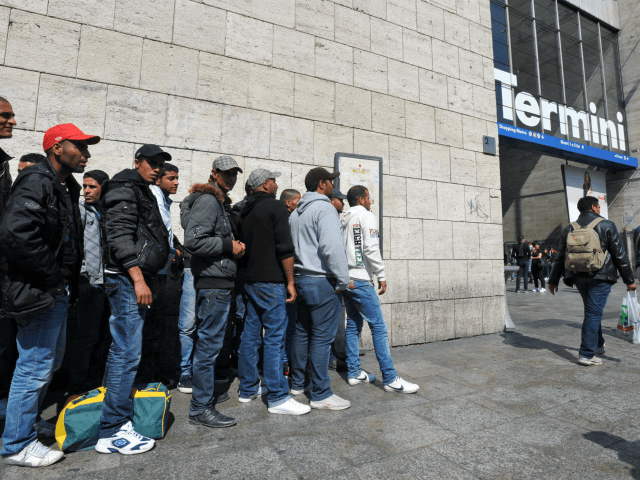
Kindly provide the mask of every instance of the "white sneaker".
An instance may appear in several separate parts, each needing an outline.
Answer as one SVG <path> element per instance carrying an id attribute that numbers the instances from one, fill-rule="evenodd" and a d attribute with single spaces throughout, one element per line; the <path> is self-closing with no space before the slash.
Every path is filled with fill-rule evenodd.
<path id="1" fill-rule="evenodd" d="M 363 370 L 362 369 L 360 373 L 357 377 L 353 378 L 349 378 L 348 381 L 349 385 L 356 385 L 362 383 L 372 383 L 374 382 L 376 377 L 372 374 L 368 374 Z"/>
<path id="2" fill-rule="evenodd" d="M 588 358 L 581 356 L 579 356 L 578 363 L 582 365 L 589 366 L 593 365 L 596 366 L 602 365 L 603 362 L 601 358 L 596 357 Z"/>
<path id="3" fill-rule="evenodd" d="M 546 291 L 546 289 L 544 288 L 540 288 L 539 291 L 539 293 L 545 293 Z"/>
<path id="4" fill-rule="evenodd" d="M 0 399 L 0 421 L 5 420 L 8 402 L 8 398 L 3 398 L 5 399 Z"/>
<path id="5" fill-rule="evenodd" d="M 155 444 L 155 440 L 141 435 L 134 431 L 131 421 L 121 427 L 121 429 L 111 436 L 107 438 L 100 439 L 96 445 L 95 450 L 100 453 L 108 454 L 117 452 L 122 454 L 129 455 L 143 453 L 153 448 Z"/>
<path id="6" fill-rule="evenodd" d="M 391 392 L 402 393 L 406 393 L 408 394 L 417 392 L 419 390 L 419 386 L 402 379 L 401 377 L 397 376 L 395 380 L 391 383 L 384 386 L 385 391 Z"/>
<path id="7" fill-rule="evenodd" d="M 306 392 L 310 392 L 311 390 L 311 384 L 310 384 L 303 389 L 305 390 L 301 390 L 291 389 L 290 391 L 290 395 L 293 396 L 297 396 L 301 395 Z"/>
<path id="8" fill-rule="evenodd" d="M 42 467 L 51 465 L 63 458 L 64 452 L 57 450 L 53 450 L 45 446 L 37 440 L 34 441 L 18 453 L 7 457 L 6 456 L 4 461 L 6 465 L 13 465 L 29 467 Z"/>
<path id="9" fill-rule="evenodd" d="M 544 279 L 546 284 L 548 281 L 548 277 L 545 277 Z"/>
<path id="10" fill-rule="evenodd" d="M 350 402 L 334 394 L 333 395 L 323 400 L 319 401 L 310 401 L 310 407 L 317 409 L 342 410 L 350 407 Z"/>
<path id="11" fill-rule="evenodd" d="M 269 407 L 268 410 L 269 413 L 277 414 L 294 415 L 301 415 L 309 413 L 311 409 L 310 405 L 306 405 L 298 402 L 292 398 L 289 398 L 287 401 L 278 406 L 274 407 Z"/>
<path id="12" fill-rule="evenodd" d="M 34 425 L 34 427 L 37 433 L 37 438 L 42 439 L 49 439 L 55 437 L 55 424 L 52 424 L 40 418 Z"/>
<path id="13" fill-rule="evenodd" d="M 539 291 L 539 289 L 538 288 L 534 288 L 533 291 L 534 292 L 538 293 Z"/>
<path id="14" fill-rule="evenodd" d="M 249 397 L 243 397 L 239 396 L 239 402 L 243 403 L 247 403 L 252 401 L 260 396 L 267 395 L 268 391 L 265 387 L 261 386 L 259 386 L 259 388 L 257 392 Z"/>

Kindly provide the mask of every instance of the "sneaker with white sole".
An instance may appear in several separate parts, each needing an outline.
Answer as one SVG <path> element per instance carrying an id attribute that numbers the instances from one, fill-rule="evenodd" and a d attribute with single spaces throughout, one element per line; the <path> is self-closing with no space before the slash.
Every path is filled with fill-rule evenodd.
<path id="1" fill-rule="evenodd" d="M 534 288 L 533 291 L 533 292 L 538 293 L 539 291 L 539 289 L 538 288 Z"/>
<path id="2" fill-rule="evenodd" d="M 312 408 L 308 405 L 303 404 L 299 402 L 290 397 L 287 401 L 275 407 L 269 407 L 268 410 L 269 413 L 277 414 L 294 415 L 301 415 L 309 413 Z"/>
<path id="3" fill-rule="evenodd" d="M 540 288 L 539 291 L 539 293 L 545 293 L 546 291 L 546 289 L 544 288 Z"/>
<path id="4" fill-rule="evenodd" d="M 311 401 L 309 405 L 312 408 L 318 409 L 341 410 L 349 408 L 351 404 L 348 400 L 343 399 L 334 394 L 333 395 L 323 400 L 317 401 Z"/>
<path id="5" fill-rule="evenodd" d="M 599 347 L 597 348 L 595 353 L 598 355 L 604 355 L 605 353 L 605 344 L 603 343 L 602 347 Z"/>
<path id="6" fill-rule="evenodd" d="M 389 384 L 384 386 L 385 391 L 392 392 L 400 393 L 404 393 L 408 394 L 417 392 L 419 389 L 419 385 L 411 383 L 397 376 L 395 380 Z"/>
<path id="7" fill-rule="evenodd" d="M 290 395 L 293 396 L 298 396 L 311 391 L 311 383 L 304 388 L 304 390 L 292 389 L 290 391 Z"/>
<path id="8" fill-rule="evenodd" d="M 177 386 L 178 390 L 182 393 L 189 394 L 191 394 L 193 389 L 192 384 L 192 376 L 184 376 L 179 379 Z"/>
<path id="9" fill-rule="evenodd" d="M 348 381 L 349 385 L 356 385 L 362 383 L 372 383 L 374 382 L 376 377 L 372 374 L 369 374 L 363 370 L 362 369 L 360 373 L 357 377 L 353 378 L 349 378 Z"/>
<path id="10" fill-rule="evenodd" d="M 268 391 L 265 387 L 261 386 L 259 386 L 259 388 L 257 392 L 249 397 L 245 397 L 239 396 L 239 402 L 243 403 L 247 403 L 252 401 L 260 396 L 267 395 Z"/>
<path id="11" fill-rule="evenodd" d="M 8 398 L 3 398 L 5 399 L 0 399 L 0 421 L 1 421 L 5 420 L 8 402 Z"/>
<path id="12" fill-rule="evenodd" d="M 107 438 L 100 439 L 96 445 L 95 450 L 99 453 L 103 453 L 107 454 L 114 453 L 120 453 L 125 455 L 129 455 L 143 453 L 153 448 L 155 444 L 155 440 L 136 433 L 130 420 L 118 431 L 111 436 Z"/>
<path id="13" fill-rule="evenodd" d="M 578 363 L 582 365 L 589 366 L 593 366 L 591 365 L 597 366 L 602 365 L 603 361 L 599 358 L 594 356 L 595 357 L 590 358 L 579 356 Z"/>
<path id="14" fill-rule="evenodd" d="M 24 448 L 18 453 L 4 458 L 4 463 L 7 465 L 12 465 L 28 467 L 42 467 L 51 465 L 59 461 L 65 454 L 61 451 L 51 449 L 36 440 Z"/>
<path id="15" fill-rule="evenodd" d="M 33 425 L 37 433 L 37 438 L 42 439 L 49 439 L 55 437 L 55 424 L 49 423 L 41 418 Z"/>

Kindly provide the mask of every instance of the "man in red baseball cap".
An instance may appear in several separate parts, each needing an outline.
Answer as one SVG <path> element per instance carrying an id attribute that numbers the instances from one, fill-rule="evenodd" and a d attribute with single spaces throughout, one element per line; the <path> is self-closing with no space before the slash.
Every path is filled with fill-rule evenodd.
<path id="1" fill-rule="evenodd" d="M 71 173 L 82 173 L 90 157 L 88 146 L 98 142 L 100 137 L 86 135 L 72 124 L 54 126 L 45 133 L 43 147 L 48 159 L 22 171 L 15 181 L 12 194 L 0 223 L 0 248 L 9 262 L 5 281 L 2 308 L 5 317 L 16 319 L 18 327 L 17 340 L 19 355 L 9 396 L 2 452 L 6 464 L 35 467 L 51 465 L 62 458 L 63 452 L 52 450 L 39 442 L 38 438 L 52 438 L 56 427 L 40 418 L 41 403 L 54 371 L 61 366 L 65 348 L 67 313 L 69 305 L 76 299 L 78 278 L 83 257 L 83 232 L 79 209 L 80 187 Z"/>

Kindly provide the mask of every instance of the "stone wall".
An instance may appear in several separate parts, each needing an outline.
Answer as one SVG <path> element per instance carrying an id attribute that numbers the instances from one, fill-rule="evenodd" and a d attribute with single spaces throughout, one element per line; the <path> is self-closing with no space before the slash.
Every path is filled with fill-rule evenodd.
<path id="1" fill-rule="evenodd" d="M 498 157 L 482 155 L 482 135 L 497 136 L 489 0 L 200 0 L 0 0 L 0 94 L 12 101 L 19 125 L 13 140 L 2 144 L 14 156 L 41 149 L 42 133 L 55 123 L 71 122 L 104 140 L 93 148 L 90 168 L 101 168 L 112 174 L 131 165 L 134 152 L 142 142 L 164 145 L 180 169 L 181 186 L 175 200 L 182 199 L 191 183 L 206 181 L 212 160 L 221 153 L 233 155 L 245 171 L 231 197 L 239 200 L 247 173 L 261 165 L 282 172 L 279 187 L 303 189 L 304 174 L 315 165 L 331 167 L 337 151 L 379 156 L 384 159 L 384 250 L 390 291 L 381 298 L 393 346 L 501 331 L 504 320 L 500 178 Z M 178 209 L 174 206 L 174 224 L 178 226 Z"/>

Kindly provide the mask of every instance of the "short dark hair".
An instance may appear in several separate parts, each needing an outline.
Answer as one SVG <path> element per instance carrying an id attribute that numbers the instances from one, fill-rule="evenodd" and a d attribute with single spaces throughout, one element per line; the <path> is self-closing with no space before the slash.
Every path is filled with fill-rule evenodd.
<path id="1" fill-rule="evenodd" d="M 10 103 L 7 99 L 1 96 L 0 97 L 0 103 L 4 102 L 9 103 Z"/>
<path id="2" fill-rule="evenodd" d="M 365 198 L 368 191 L 368 189 L 361 185 L 355 185 L 350 188 L 347 193 L 347 201 L 351 207 L 358 205 L 359 198 Z"/>
<path id="3" fill-rule="evenodd" d="M 43 163 L 48 158 L 43 155 L 38 153 L 30 153 L 20 157 L 19 162 L 33 163 L 34 164 L 39 163 Z M 0 99 L 2 98 L 1 96 Z"/>
<path id="4" fill-rule="evenodd" d="M 171 163 L 167 162 L 164 163 L 164 168 L 162 174 L 162 178 L 166 175 L 171 172 L 179 173 L 179 170 L 177 166 Z"/>
<path id="5" fill-rule="evenodd" d="M 590 211 L 592 206 L 595 206 L 599 204 L 599 200 L 595 197 L 591 196 L 585 196 L 578 201 L 577 206 L 580 213 L 585 213 Z"/>
<path id="6" fill-rule="evenodd" d="M 105 172 L 101 170 L 90 170 L 92 171 L 85 172 L 83 176 L 83 179 L 90 178 L 94 179 L 99 185 L 102 185 L 105 181 L 109 180 L 109 175 Z"/>
<path id="7" fill-rule="evenodd" d="M 518 241 L 521 242 L 526 239 L 525 238 L 523 235 L 522 236 L 521 234 L 518 238 Z"/>
<path id="8" fill-rule="evenodd" d="M 540 246 L 539 242 L 534 242 L 533 244 L 534 248 L 536 246 Z"/>
<path id="9" fill-rule="evenodd" d="M 300 192 L 294 189 L 286 189 L 281 193 L 280 200 L 281 201 L 285 202 L 289 200 L 293 200 L 296 196 L 301 195 Z"/>

